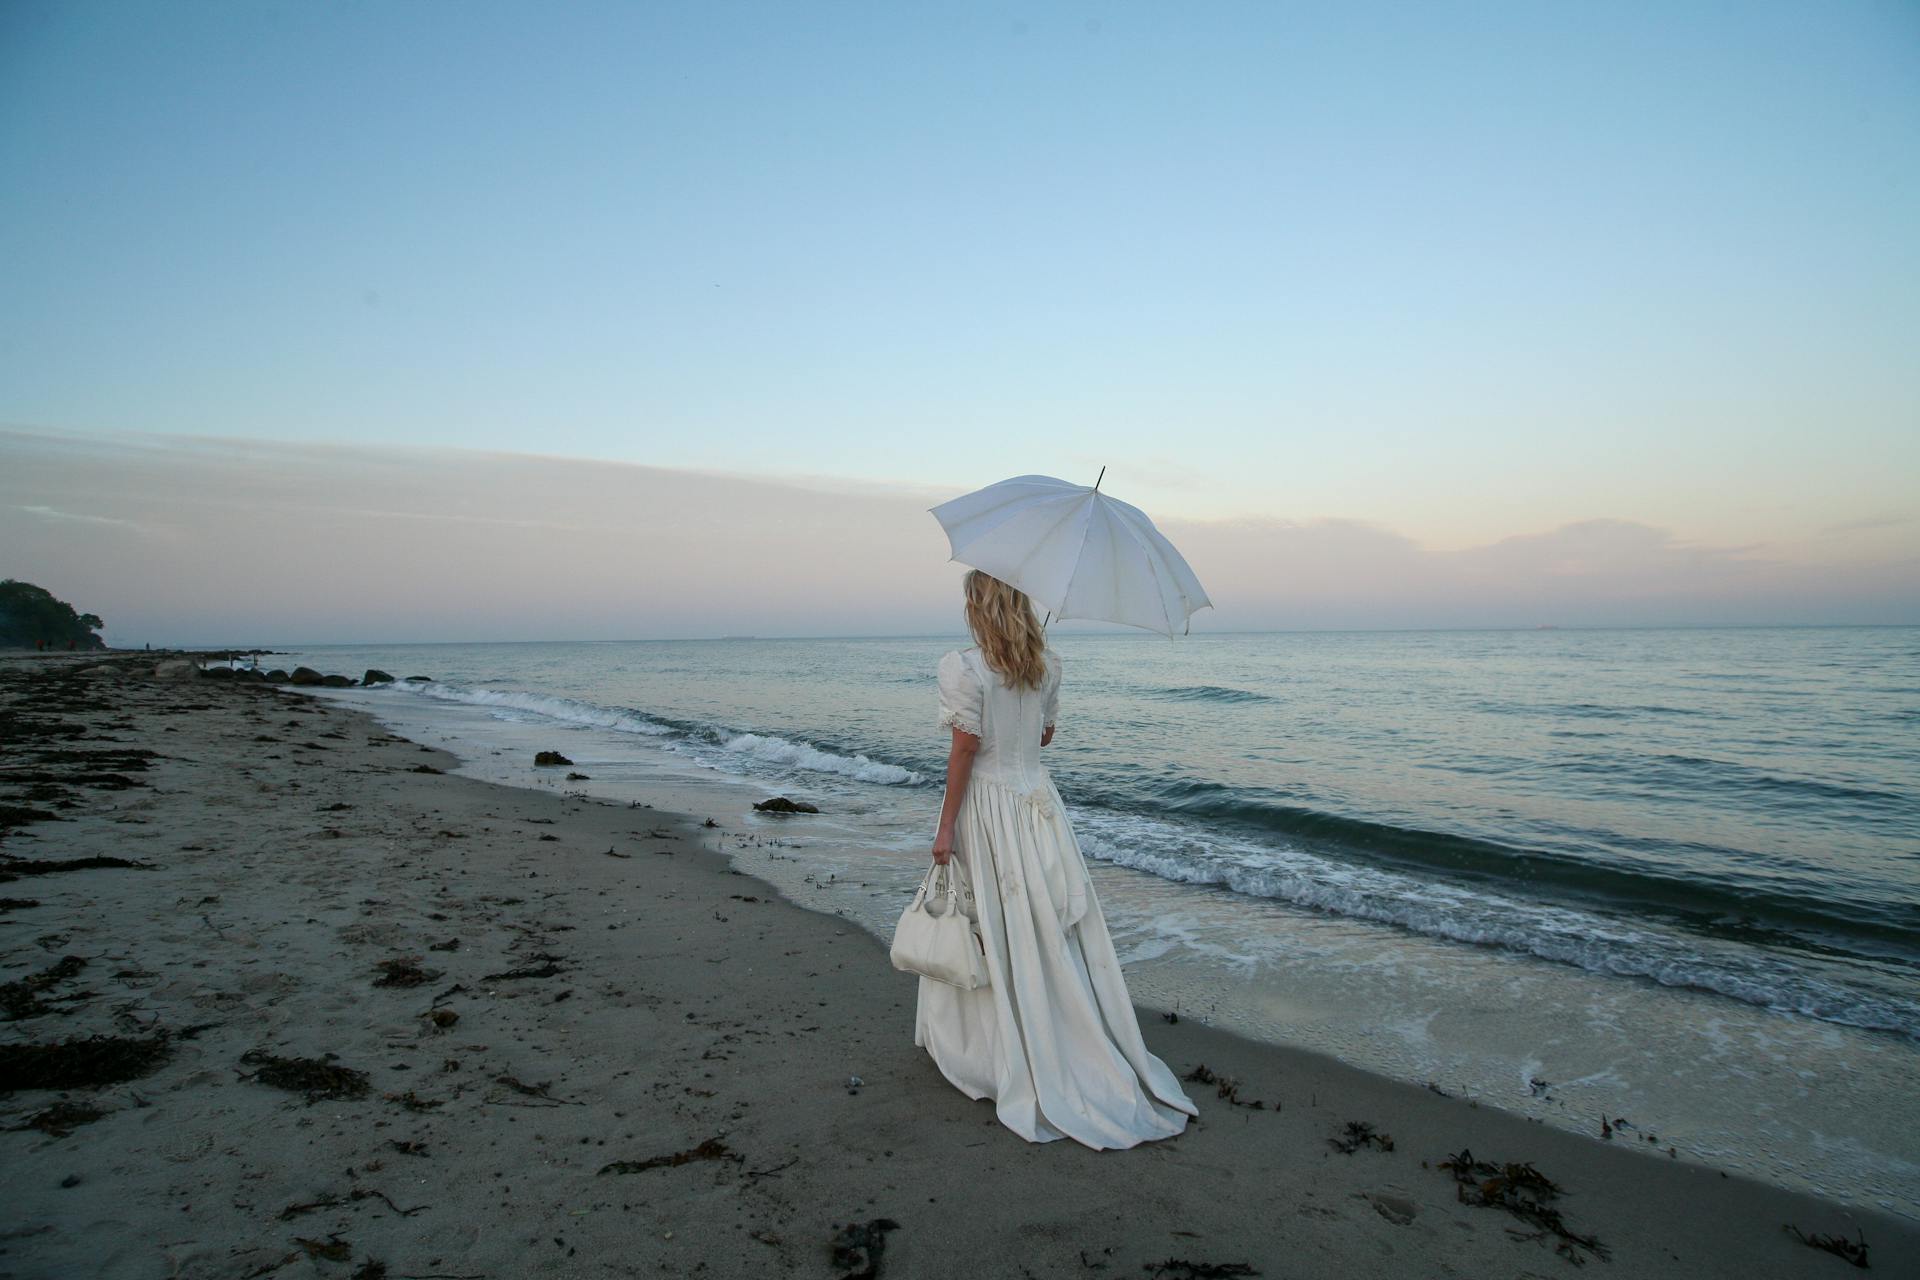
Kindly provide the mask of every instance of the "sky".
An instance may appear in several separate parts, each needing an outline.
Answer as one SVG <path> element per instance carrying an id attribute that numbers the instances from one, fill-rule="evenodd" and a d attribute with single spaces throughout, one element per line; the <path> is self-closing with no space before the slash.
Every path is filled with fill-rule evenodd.
<path id="1" fill-rule="evenodd" d="M 0 575 L 29 578 L 108 618 L 110 638 L 192 642 L 880 633 L 951 629 L 956 573 L 927 505 L 1012 474 L 1094 479 L 1159 519 L 1216 599 L 1195 628 L 1920 621 L 1920 6 L 1907 2 L 1149 5 L 4 3 L 0 23 Z M 304 573 L 304 596 L 254 592 L 237 566 Z M 794 522 L 827 541 L 809 555 Z"/>

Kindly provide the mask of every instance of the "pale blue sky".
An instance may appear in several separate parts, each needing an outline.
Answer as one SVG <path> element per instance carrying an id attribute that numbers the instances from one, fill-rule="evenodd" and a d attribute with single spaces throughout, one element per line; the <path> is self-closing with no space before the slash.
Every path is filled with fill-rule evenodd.
<path id="1" fill-rule="evenodd" d="M 1920 557 L 1920 5 L 1905 2 L 1124 5 L 8 3 L 0 15 L 0 422 L 20 429 L 499 449 L 766 476 L 808 474 L 964 488 L 1033 470 L 1088 479 L 1105 463 L 1115 491 L 1169 517 L 1364 520 L 1444 551 L 1595 519 L 1636 521 L 1693 541 L 1861 563 Z"/>

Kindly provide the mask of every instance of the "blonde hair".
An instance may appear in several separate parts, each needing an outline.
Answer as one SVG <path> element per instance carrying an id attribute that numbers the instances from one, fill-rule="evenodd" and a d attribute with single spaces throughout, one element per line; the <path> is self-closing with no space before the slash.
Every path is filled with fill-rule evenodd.
<path id="1" fill-rule="evenodd" d="M 1006 687 L 1039 689 L 1046 675 L 1045 657 L 1046 637 L 1028 596 L 1013 586 L 978 569 L 968 571 L 963 580 L 966 621 L 989 667 L 1001 675 Z"/>

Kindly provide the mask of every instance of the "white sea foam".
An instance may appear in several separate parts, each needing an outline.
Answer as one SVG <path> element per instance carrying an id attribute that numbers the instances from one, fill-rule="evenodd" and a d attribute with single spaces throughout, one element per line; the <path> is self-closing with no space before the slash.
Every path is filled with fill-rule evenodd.
<path id="1" fill-rule="evenodd" d="M 411 695 L 431 699 L 533 714 L 565 723 L 650 736 L 663 736 L 673 732 L 672 728 L 639 713 L 568 698 L 519 690 L 504 690 L 439 682 L 420 682 L 371 687 L 368 692 Z"/>
<path id="2" fill-rule="evenodd" d="M 730 737 L 720 744 L 723 749 L 767 763 L 811 771 L 838 774 L 864 782 L 886 785 L 915 785 L 923 779 L 921 774 L 900 766 L 874 761 L 864 755 L 846 756 L 823 750 L 803 741 L 794 741 L 776 736 L 746 733 Z"/>
<path id="3" fill-rule="evenodd" d="M 872 759 L 863 754 L 842 755 L 808 743 L 765 734 L 732 733 L 718 726 L 678 727 L 636 711 L 551 695 L 441 682 L 422 682 L 380 687 L 369 691 L 406 695 L 491 708 L 520 720 L 529 714 L 565 724 L 611 730 L 657 738 L 681 738 L 696 746 L 695 759 L 714 749 L 731 755 L 740 766 L 728 771 L 747 772 L 753 763 L 786 769 L 839 775 L 878 785 L 918 785 L 924 776 L 910 769 Z"/>
<path id="4" fill-rule="evenodd" d="M 1749 947 L 1718 948 L 1675 932 L 1627 924 L 1596 914 L 1327 858 L 1277 842 L 1255 843 L 1149 818 L 1074 811 L 1073 819 L 1087 855 L 1176 882 L 1220 886 L 1251 897 L 1270 899 L 1345 917 L 1393 925 L 1419 934 L 1522 953 L 1600 973 L 1648 979 L 1667 986 L 1711 991 L 1766 1008 L 1920 1038 L 1920 1008 L 1894 999 L 1878 999 L 1809 974 L 1793 964 Z"/>

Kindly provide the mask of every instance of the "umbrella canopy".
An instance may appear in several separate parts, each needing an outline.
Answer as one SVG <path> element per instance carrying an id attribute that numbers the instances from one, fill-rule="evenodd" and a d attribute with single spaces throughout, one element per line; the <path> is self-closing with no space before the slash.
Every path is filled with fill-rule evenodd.
<path id="1" fill-rule="evenodd" d="M 1011 478 L 930 508 L 950 538 L 951 559 L 982 570 L 1014 586 L 1059 617 L 1113 622 L 1173 635 L 1187 630 L 1191 613 L 1212 605 L 1186 561 L 1141 510 L 1090 487 L 1047 476 L 1027 475 Z"/>

